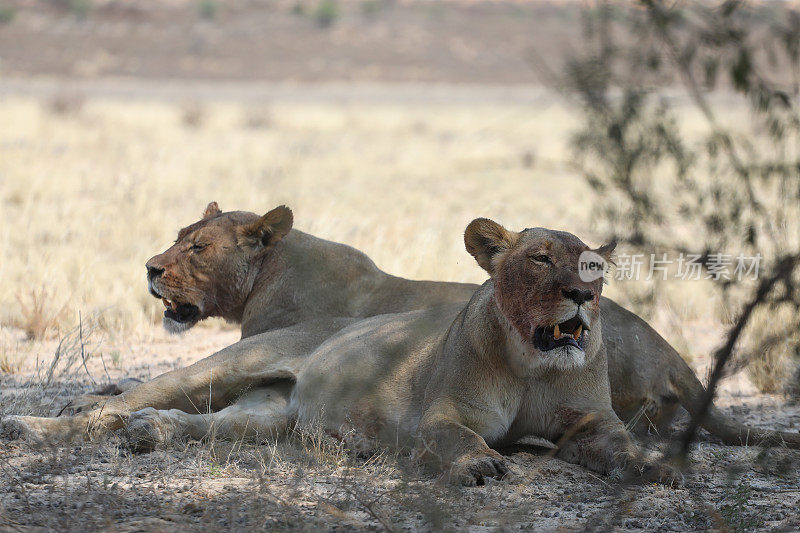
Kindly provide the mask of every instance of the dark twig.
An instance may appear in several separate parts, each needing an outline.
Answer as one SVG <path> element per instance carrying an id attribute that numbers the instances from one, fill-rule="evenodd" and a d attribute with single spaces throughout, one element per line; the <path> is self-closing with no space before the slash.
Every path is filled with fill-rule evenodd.
<path id="1" fill-rule="evenodd" d="M 800 253 L 781 258 L 776 265 L 771 276 L 762 280 L 753 298 L 747 303 L 736 322 L 728 334 L 725 344 L 716 351 L 714 358 L 715 364 L 699 409 L 691 419 L 690 423 L 682 437 L 679 456 L 684 457 L 688 454 L 690 447 L 702 422 L 712 405 L 718 383 L 724 375 L 724 369 L 734 353 L 734 349 L 743 331 L 751 319 L 753 311 L 765 301 L 768 295 L 778 282 L 790 283 L 792 274 L 800 262 Z"/>

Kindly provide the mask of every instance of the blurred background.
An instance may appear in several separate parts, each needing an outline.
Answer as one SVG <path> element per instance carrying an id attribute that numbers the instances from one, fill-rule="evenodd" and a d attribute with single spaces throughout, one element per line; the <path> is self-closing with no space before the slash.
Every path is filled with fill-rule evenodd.
<path id="1" fill-rule="evenodd" d="M 734 369 L 748 368 L 746 385 L 767 392 L 792 391 L 798 348 L 797 275 L 800 191 L 797 100 L 800 22 L 793 2 L 724 3 L 335 0 L 138 0 L 0 0 L 0 334 L 0 372 L 21 373 L 49 354 L 80 322 L 102 338 L 94 348 L 111 365 L 123 370 L 143 343 L 166 342 L 160 329 L 161 304 L 146 293 L 144 262 L 174 241 L 178 229 L 195 221 L 212 199 L 225 210 L 266 211 L 282 203 L 294 209 L 296 228 L 364 250 L 385 271 L 409 278 L 480 282 L 486 277 L 463 248 L 462 231 L 475 216 L 491 217 L 512 229 L 541 226 L 572 231 L 592 246 L 616 237 L 621 254 L 698 253 L 706 277 L 711 253 L 763 255 L 760 280 L 646 280 L 647 261 L 640 281 L 609 280 L 605 293 L 645 317 L 699 370 L 751 302 L 755 302 L 737 345 Z M 186 337 L 200 340 L 199 357 L 238 338 L 234 327 L 212 321 Z M 757 299 L 761 279 L 776 278 Z"/>

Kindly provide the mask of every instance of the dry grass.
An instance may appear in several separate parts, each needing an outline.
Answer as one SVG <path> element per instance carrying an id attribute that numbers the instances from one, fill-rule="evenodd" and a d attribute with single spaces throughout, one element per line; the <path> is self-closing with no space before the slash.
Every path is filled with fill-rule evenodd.
<path id="1" fill-rule="evenodd" d="M 22 367 L 22 359 L 18 347 L 8 347 L 4 345 L 0 347 L 0 373 L 13 374 L 19 372 Z"/>
<path id="2" fill-rule="evenodd" d="M 756 353 L 742 353 L 737 364 L 742 365 L 747 365 L 750 378 L 763 392 L 779 392 L 790 384 L 792 373 L 796 364 L 796 356 L 793 361 L 793 347 L 797 345 L 797 337 L 800 333 L 791 329 L 788 315 L 794 311 L 789 308 L 775 310 L 762 309 L 754 315 L 746 333 L 748 346 L 762 346 L 763 350 Z"/>
<path id="3" fill-rule="evenodd" d="M 6 289 L 0 295 L 0 321 L 15 325 L 22 314 L 15 296 L 47 284 L 55 301 L 69 298 L 68 311 L 60 322 L 74 326 L 78 313 L 102 312 L 110 331 L 145 331 L 161 316 L 157 304 L 145 291 L 144 262 L 172 242 L 179 228 L 197 219 L 208 201 L 217 200 L 223 208 L 263 211 L 282 203 L 292 206 L 299 229 L 361 248 L 389 272 L 414 278 L 481 281 L 485 276 L 464 251 L 461 235 L 469 220 L 479 215 L 493 216 L 516 228 L 539 224 L 570 229 L 591 240 L 596 237 L 586 228 L 588 191 L 565 165 L 565 135 L 573 119 L 559 106 L 483 105 L 271 105 L 269 128 L 247 128 L 251 107 L 235 104 L 206 104 L 202 124 L 186 129 L 180 105 L 89 101 L 79 116 L 54 115 L 34 100 L 14 99 L 0 103 L 0 121 L 16 125 L 0 132 L 0 196 L 4 210 L 4 223 L 0 231 L 1 273 Z M 534 149 L 539 156 L 532 168 L 526 155 Z"/>
<path id="4" fill-rule="evenodd" d="M 20 307 L 20 317 L 17 324 L 25 333 L 28 340 L 42 340 L 62 318 L 67 308 L 67 303 L 59 304 L 55 302 L 47 288 L 42 287 L 38 289 L 33 289 L 24 296 L 18 294 L 17 301 Z"/>
<path id="5" fill-rule="evenodd" d="M 80 113 L 63 113 L 32 98 L 10 98 L 0 101 L 0 121 L 16 127 L 0 129 L 0 201 L 4 215 L 0 233 L 0 274 L 5 290 L 0 292 L 0 325 L 22 327 L 34 338 L 77 326 L 78 314 L 97 316 L 100 325 L 111 337 L 151 338 L 162 311 L 145 290 L 144 262 L 170 244 L 179 228 L 197 219 L 208 201 L 217 200 L 223 208 L 262 212 L 283 202 L 293 208 L 298 229 L 361 248 L 388 272 L 412 278 L 480 282 L 486 277 L 464 250 L 461 235 L 467 223 L 476 216 L 490 216 L 513 228 L 545 226 L 574 232 L 593 245 L 603 237 L 590 216 L 593 194 L 571 166 L 567 142 L 577 120 L 557 99 L 528 104 L 471 101 L 463 104 L 411 103 L 313 104 L 270 102 L 269 107 L 223 102 L 185 105 L 143 101 L 82 100 Z M 658 285 L 658 308 L 642 309 L 657 328 L 690 357 L 708 353 L 716 344 L 714 335 L 731 317 L 704 282 L 669 281 Z M 651 290 L 647 283 L 611 283 L 605 291 L 625 303 L 634 302 L 637 291 Z M 683 116 L 688 132 L 699 122 L 688 110 Z M 688 233 L 689 225 L 675 231 Z"/>

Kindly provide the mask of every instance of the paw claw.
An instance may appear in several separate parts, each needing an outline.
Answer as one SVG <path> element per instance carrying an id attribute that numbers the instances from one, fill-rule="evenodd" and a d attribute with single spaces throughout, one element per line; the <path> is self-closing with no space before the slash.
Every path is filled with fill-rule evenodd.
<path id="1" fill-rule="evenodd" d="M 504 458 L 498 455 L 483 455 L 460 460 L 453 464 L 450 470 L 450 479 L 453 483 L 465 486 L 476 486 L 485 484 L 487 479 L 502 479 L 509 473 L 509 469 Z"/>
<path id="2" fill-rule="evenodd" d="M 95 409 L 104 401 L 109 399 L 105 397 L 101 398 L 91 395 L 83 395 L 75 398 L 65 405 L 57 415 L 59 417 L 71 417 L 82 413 L 86 413 Z"/>

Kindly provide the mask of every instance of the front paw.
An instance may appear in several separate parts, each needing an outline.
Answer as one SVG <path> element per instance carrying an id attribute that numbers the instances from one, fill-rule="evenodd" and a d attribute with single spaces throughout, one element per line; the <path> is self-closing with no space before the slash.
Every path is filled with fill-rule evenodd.
<path id="1" fill-rule="evenodd" d="M 684 477 L 680 469 L 669 463 L 662 461 L 648 461 L 639 467 L 642 479 L 647 482 L 651 482 L 663 484 L 672 487 L 682 487 L 684 484 Z"/>
<path id="2" fill-rule="evenodd" d="M 73 419 L 60 419 L 41 417 L 12 415 L 4 417 L 0 422 L 0 438 L 8 440 L 23 440 L 33 443 L 61 443 L 66 442 L 81 435 L 82 426 Z"/>
<path id="3" fill-rule="evenodd" d="M 475 486 L 484 485 L 488 478 L 501 479 L 508 474 L 509 469 L 505 460 L 500 454 L 495 452 L 485 454 L 469 456 L 458 460 L 452 464 L 449 473 L 449 478 L 452 483 L 464 486 Z"/>
<path id="4" fill-rule="evenodd" d="M 29 439 L 34 436 L 35 432 L 31 426 L 24 421 L 27 417 L 11 415 L 13 416 L 7 416 L 0 420 L 0 438 L 7 440 L 12 440 Z"/>
<path id="5" fill-rule="evenodd" d="M 126 423 L 124 431 L 128 446 L 132 451 L 147 453 L 165 445 L 172 440 L 175 434 L 175 425 L 167 413 L 161 412 L 151 407 L 132 413 Z"/>

